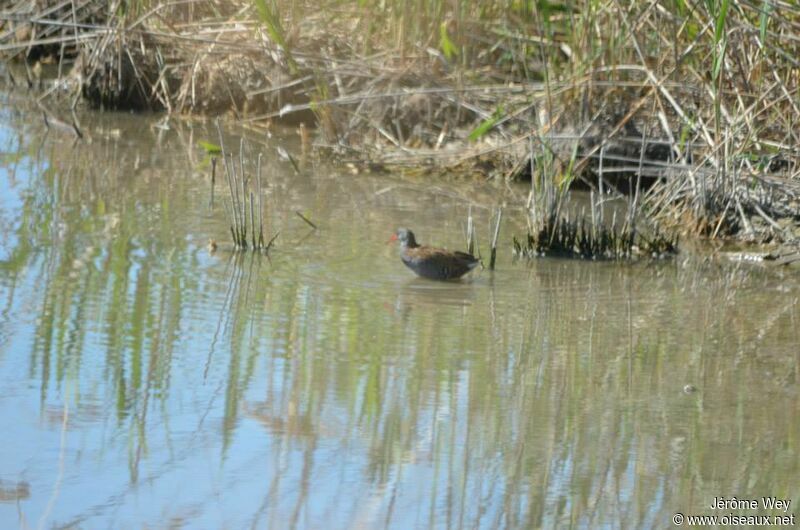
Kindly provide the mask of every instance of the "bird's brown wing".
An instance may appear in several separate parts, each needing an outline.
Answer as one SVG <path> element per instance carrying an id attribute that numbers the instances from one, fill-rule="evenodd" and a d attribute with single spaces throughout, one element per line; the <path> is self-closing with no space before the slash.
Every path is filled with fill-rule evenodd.
<path id="1" fill-rule="evenodd" d="M 468 253 L 457 251 L 452 251 L 441 248 L 425 246 L 422 246 L 407 250 L 408 256 L 415 260 L 432 260 L 444 262 L 461 261 L 471 263 L 479 260 Z"/>
<path id="2" fill-rule="evenodd" d="M 422 246 L 408 249 L 402 254 L 402 261 L 417 274 L 427 278 L 441 280 L 455 279 L 465 274 L 477 265 L 478 261 L 467 253 L 457 252 L 439 248 Z"/>
<path id="3" fill-rule="evenodd" d="M 478 259 L 472 255 L 464 252 L 456 251 L 452 253 L 461 259 L 468 261 L 478 261 Z"/>

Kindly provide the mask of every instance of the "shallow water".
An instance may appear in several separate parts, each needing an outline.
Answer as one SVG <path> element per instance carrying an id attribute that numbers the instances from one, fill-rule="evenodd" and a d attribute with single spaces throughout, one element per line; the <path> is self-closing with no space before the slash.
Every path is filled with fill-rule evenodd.
<path id="1" fill-rule="evenodd" d="M 668 527 L 675 512 L 728 514 L 708 508 L 716 497 L 791 499 L 790 515 L 800 502 L 799 277 L 750 265 L 727 265 L 688 255 L 667 262 L 623 264 L 542 259 L 529 264 L 511 261 L 510 237 L 524 233 L 524 190 L 491 183 L 431 181 L 427 176 L 357 174 L 304 160 L 300 175 L 275 154 L 279 145 L 301 158 L 295 137 L 248 132 L 252 147 L 265 154 L 267 231 L 280 233 L 270 257 L 227 252 L 228 221 L 220 200 L 227 195 L 220 177 L 211 208 L 209 167 L 198 141 L 217 141 L 212 125 L 119 114 L 81 114 L 86 140 L 76 143 L 61 131 L 46 131 L 36 110 L 7 94 L 0 109 L 0 374 L 0 525 L 4 528 L 403 528 Z M 419 240 L 461 249 L 468 207 L 473 206 L 484 256 L 492 207 L 506 202 L 497 271 L 482 270 L 462 282 L 438 283 L 415 279 L 385 242 L 398 225 L 414 228 Z M 299 209 L 320 227 L 314 231 L 294 213 Z M 210 254 L 207 240 L 218 240 L 221 249 Z M 774 513 L 763 509 L 733 512 L 748 515 Z"/>

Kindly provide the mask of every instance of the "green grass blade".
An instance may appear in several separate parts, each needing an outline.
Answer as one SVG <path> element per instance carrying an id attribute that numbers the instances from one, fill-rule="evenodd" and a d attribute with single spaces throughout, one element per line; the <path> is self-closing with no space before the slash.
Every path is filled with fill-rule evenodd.
<path id="1" fill-rule="evenodd" d="M 714 44 L 719 44 L 723 33 L 727 16 L 729 5 L 729 0 L 722 0 L 717 17 L 715 25 Z"/>
<path id="2" fill-rule="evenodd" d="M 770 16 L 773 8 L 771 3 L 765 0 L 762 3 L 759 25 L 760 38 L 762 46 L 766 46 L 766 34 Z"/>
<path id="3" fill-rule="evenodd" d="M 468 137 L 468 141 L 475 141 L 477 140 L 489 132 L 497 123 L 502 117 L 503 111 L 501 106 L 493 114 L 493 115 L 482 122 L 474 129 L 471 132 Z"/>
<path id="4" fill-rule="evenodd" d="M 286 54 L 288 64 L 290 71 L 293 75 L 297 73 L 297 65 L 285 38 L 285 34 L 280 21 L 280 15 L 277 9 L 267 4 L 267 0 L 253 0 L 260 20 L 264 26 L 269 36 L 277 45 L 281 47 Z"/>
<path id="5" fill-rule="evenodd" d="M 206 153 L 210 155 L 214 155 L 221 154 L 222 150 L 220 146 L 213 143 L 207 142 L 201 140 L 197 142 L 198 146 L 202 148 Z"/>
<path id="6" fill-rule="evenodd" d="M 449 60 L 458 55 L 458 51 L 456 47 L 450 38 L 446 26 L 446 22 L 442 22 L 440 26 L 440 47 L 446 58 Z"/>

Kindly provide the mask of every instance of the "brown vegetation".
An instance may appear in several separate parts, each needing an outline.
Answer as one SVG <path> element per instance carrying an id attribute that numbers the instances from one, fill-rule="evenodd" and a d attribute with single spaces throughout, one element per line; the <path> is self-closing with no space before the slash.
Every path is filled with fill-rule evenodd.
<path id="1" fill-rule="evenodd" d="M 793 2 L 736 0 L 580 1 L 488 1 L 286 2 L 278 0 L 165 2 L 15 1 L 2 10 L 1 53 L 36 61 L 50 55 L 63 64 L 74 60 L 70 86 L 92 103 L 105 108 L 148 109 L 211 114 L 229 113 L 253 126 L 283 119 L 317 125 L 317 147 L 330 148 L 346 159 L 378 165 L 478 172 L 497 178 L 531 178 L 533 197 L 543 193 L 536 182 L 589 186 L 601 201 L 608 194 L 637 196 L 636 211 L 663 226 L 712 238 L 731 237 L 752 241 L 792 242 L 800 237 L 800 143 L 796 126 L 800 113 L 798 65 L 800 45 L 800 9 Z"/>

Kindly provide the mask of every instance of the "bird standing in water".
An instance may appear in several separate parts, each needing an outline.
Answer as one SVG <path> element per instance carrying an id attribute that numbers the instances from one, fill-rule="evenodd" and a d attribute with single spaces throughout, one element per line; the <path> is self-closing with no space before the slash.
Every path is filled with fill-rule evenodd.
<path id="1" fill-rule="evenodd" d="M 458 279 L 479 265 L 480 261 L 472 255 L 467 253 L 419 245 L 416 241 L 413 231 L 403 228 L 399 228 L 389 241 L 400 241 L 400 254 L 402 262 L 419 276 L 434 280 L 447 280 Z"/>

